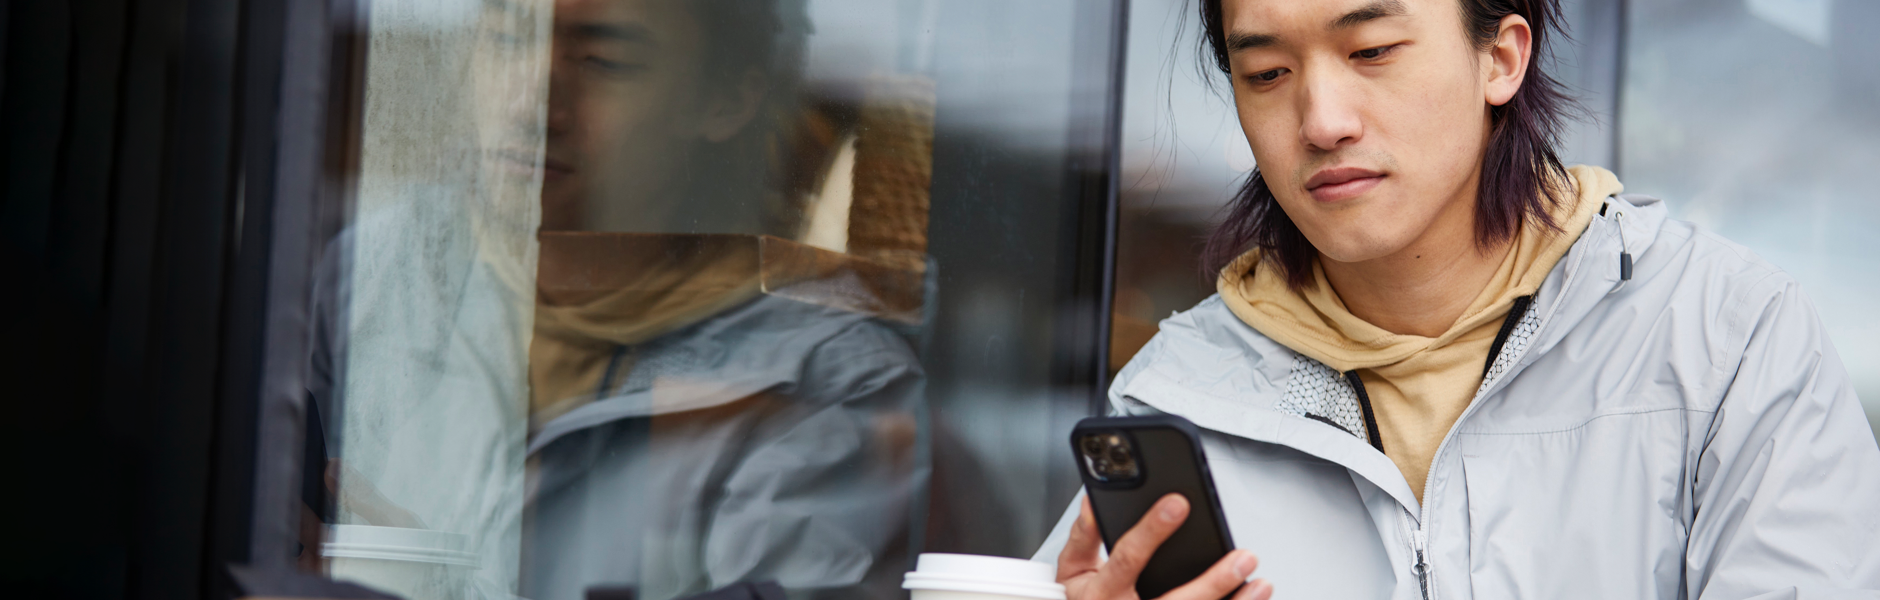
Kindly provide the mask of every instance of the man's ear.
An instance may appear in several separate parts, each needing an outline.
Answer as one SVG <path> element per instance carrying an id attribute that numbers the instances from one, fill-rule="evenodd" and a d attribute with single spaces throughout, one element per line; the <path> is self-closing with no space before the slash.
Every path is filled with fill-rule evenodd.
<path id="1" fill-rule="evenodd" d="M 711 95 L 699 128 L 705 140 L 714 143 L 724 142 L 737 135 L 755 118 L 768 91 L 767 80 L 759 70 L 752 69 L 745 72 L 735 87 Z"/>
<path id="2" fill-rule="evenodd" d="M 1482 61 L 1485 68 L 1485 99 L 1489 105 L 1500 106 L 1512 100 L 1523 83 L 1529 62 L 1532 58 L 1531 27 L 1523 16 L 1510 14 L 1501 19 L 1495 43 L 1488 51 L 1490 60 Z"/>

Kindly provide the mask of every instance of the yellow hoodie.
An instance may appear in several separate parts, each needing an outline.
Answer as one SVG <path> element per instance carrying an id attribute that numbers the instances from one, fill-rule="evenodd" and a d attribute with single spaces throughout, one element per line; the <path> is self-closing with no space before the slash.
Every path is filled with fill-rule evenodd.
<path id="1" fill-rule="evenodd" d="M 1516 298 L 1532 295 L 1589 224 L 1605 198 L 1624 189 L 1611 172 L 1597 167 L 1578 166 L 1568 169 L 1577 193 L 1550 214 L 1563 231 L 1558 234 L 1531 223 L 1518 231 L 1509 251 L 1489 283 L 1449 329 L 1436 338 L 1392 333 L 1350 314 L 1315 260 L 1313 283 L 1298 291 L 1291 290 L 1275 269 L 1252 269 L 1260 258 L 1259 250 L 1247 252 L 1224 269 L 1216 287 L 1228 308 L 1240 319 L 1269 338 L 1342 373 L 1357 370 L 1376 415 L 1378 433 L 1385 452 L 1399 468 L 1419 499 L 1435 450 L 1471 401 L 1480 383 L 1488 353 L 1501 324 Z"/>

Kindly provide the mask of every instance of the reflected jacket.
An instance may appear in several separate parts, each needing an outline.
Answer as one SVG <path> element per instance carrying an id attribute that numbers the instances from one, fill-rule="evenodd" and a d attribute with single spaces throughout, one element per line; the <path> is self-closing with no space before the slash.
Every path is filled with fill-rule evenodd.
<path id="1" fill-rule="evenodd" d="M 1177 413 L 1197 423 L 1234 542 L 1260 555 L 1259 576 L 1273 582 L 1277 598 L 1428 598 L 1877 598 L 1880 590 L 1880 448 L 1811 302 L 1792 278 L 1736 244 L 1669 217 L 1657 198 L 1614 195 L 1532 297 L 1511 311 L 1475 396 L 1435 453 L 1421 504 L 1391 460 L 1368 441 L 1360 397 L 1350 378 L 1263 337 L 1214 298 L 1162 322 L 1159 333 L 1121 372 L 1110 390 L 1112 411 L 1119 414 Z M 1079 509 L 1075 501 L 1033 559 L 1054 563 Z M 1621 252 L 1636 258 L 1629 280 L 1621 278 Z"/>
<path id="2" fill-rule="evenodd" d="M 765 295 L 752 302 L 630 349 L 634 366 L 604 397 L 547 422 L 527 448 L 537 475 L 527 497 L 521 596 L 535 600 L 580 600 L 593 587 L 632 587 L 643 600 L 664 600 L 700 594 L 742 582 L 777 582 L 796 598 L 886 598 L 899 596 L 914 501 L 924 492 L 928 470 L 919 449 L 925 375 L 907 341 L 878 321 L 856 313 Z"/>
<path id="3" fill-rule="evenodd" d="M 326 449 L 345 449 L 339 490 L 362 490 L 416 519 L 416 523 L 375 523 L 351 510 L 345 493 L 336 504 L 338 523 L 422 528 L 463 536 L 475 568 L 452 570 L 443 584 L 453 599 L 580 600 L 590 588 L 633 588 L 640 600 L 669 600 L 745 582 L 777 582 L 798 598 L 877 598 L 898 595 L 915 505 L 926 489 L 924 372 L 907 340 L 882 321 L 851 312 L 767 295 L 626 351 L 633 361 L 606 396 L 527 432 L 527 369 L 534 290 L 509 282 L 482 256 L 460 205 L 442 196 L 380 208 L 344 234 L 320 266 L 308 394 L 325 422 Z M 341 566 L 331 576 L 378 586 L 388 572 Z"/>

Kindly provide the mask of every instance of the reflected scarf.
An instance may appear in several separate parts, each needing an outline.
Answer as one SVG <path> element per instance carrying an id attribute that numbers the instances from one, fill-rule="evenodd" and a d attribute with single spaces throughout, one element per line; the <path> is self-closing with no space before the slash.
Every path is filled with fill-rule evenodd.
<path id="1" fill-rule="evenodd" d="M 578 232 L 541 232 L 533 339 L 529 349 L 530 419 L 532 431 L 551 420 L 600 397 L 629 369 L 627 348 L 700 322 L 755 298 L 759 294 L 758 247 L 749 236 Z"/>

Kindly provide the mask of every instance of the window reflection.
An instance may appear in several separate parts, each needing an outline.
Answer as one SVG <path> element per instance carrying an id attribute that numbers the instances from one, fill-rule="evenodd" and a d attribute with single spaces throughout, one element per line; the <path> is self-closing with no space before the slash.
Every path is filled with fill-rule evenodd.
<path id="1" fill-rule="evenodd" d="M 310 463 L 326 477 L 310 487 L 304 543 L 328 574 L 413 598 L 486 598 L 901 597 L 900 577 L 918 550 L 1029 555 L 1076 486 L 1062 434 L 1090 408 L 1094 312 L 1104 189 L 1088 188 L 1103 122 L 1106 61 L 1077 59 L 1113 46 L 1113 4 L 827 0 L 373 0 L 357 144 L 356 213 L 325 259 L 317 285 Z"/>
<path id="2" fill-rule="evenodd" d="M 660 600 L 766 581 L 798 595 L 879 596 L 894 594 L 906 561 L 914 502 L 925 491 L 923 371 L 909 342 L 921 325 L 933 88 L 923 77 L 880 74 L 861 84 L 859 98 L 821 98 L 800 86 L 808 22 L 801 1 L 485 0 L 462 22 L 383 6 L 375 26 L 358 223 L 347 235 L 352 277 L 335 276 L 327 326 L 344 332 L 344 408 L 324 397 L 325 413 L 343 415 L 334 472 L 336 523 L 324 545 L 332 574 L 417 598 L 494 597 L 579 598 L 604 589 Z M 332 363 L 340 348 L 328 347 L 314 361 Z M 454 102 L 439 88 L 470 91 Z"/>

